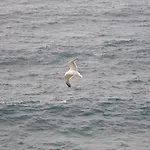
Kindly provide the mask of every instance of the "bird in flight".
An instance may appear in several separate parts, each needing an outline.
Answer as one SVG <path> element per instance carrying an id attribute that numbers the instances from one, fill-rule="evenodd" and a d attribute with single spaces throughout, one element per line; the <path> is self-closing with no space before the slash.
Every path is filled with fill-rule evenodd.
<path id="1" fill-rule="evenodd" d="M 80 78 L 82 78 L 82 76 L 78 71 L 77 66 L 75 62 L 78 58 L 76 58 L 68 62 L 70 70 L 69 68 L 69 71 L 66 72 L 64 76 L 64 80 L 65 80 L 67 86 L 70 87 L 71 87 L 70 81 L 72 77 L 76 76 Z"/>

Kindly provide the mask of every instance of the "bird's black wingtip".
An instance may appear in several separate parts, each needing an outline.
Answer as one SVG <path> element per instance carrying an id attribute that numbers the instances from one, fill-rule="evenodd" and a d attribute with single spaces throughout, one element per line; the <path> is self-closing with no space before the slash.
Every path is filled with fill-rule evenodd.
<path id="1" fill-rule="evenodd" d="M 66 83 L 67 86 L 70 87 L 71 87 L 71 84 Z"/>

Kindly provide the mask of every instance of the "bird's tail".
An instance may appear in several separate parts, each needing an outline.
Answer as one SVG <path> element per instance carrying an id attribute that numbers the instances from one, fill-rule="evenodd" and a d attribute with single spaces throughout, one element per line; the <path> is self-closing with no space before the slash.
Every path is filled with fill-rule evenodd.
<path id="1" fill-rule="evenodd" d="M 78 71 L 77 73 L 77 77 L 82 78 L 83 77 Z"/>

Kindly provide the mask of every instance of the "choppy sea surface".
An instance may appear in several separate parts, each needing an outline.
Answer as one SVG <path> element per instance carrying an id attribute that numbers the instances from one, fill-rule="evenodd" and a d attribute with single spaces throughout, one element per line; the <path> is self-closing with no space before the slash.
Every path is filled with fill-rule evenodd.
<path id="1" fill-rule="evenodd" d="M 55 0 L 1 0 L 0 3 L 0 150 L 136 150 L 150 150 L 150 1 L 146 0 L 127 0 L 123 1 L 119 0 Z M 83 75 L 83 79 L 76 78 L 72 79 L 72 87 L 68 88 L 65 84 L 63 78 L 64 73 L 68 70 L 68 61 L 76 57 L 80 58 L 77 62 L 79 72 Z"/>

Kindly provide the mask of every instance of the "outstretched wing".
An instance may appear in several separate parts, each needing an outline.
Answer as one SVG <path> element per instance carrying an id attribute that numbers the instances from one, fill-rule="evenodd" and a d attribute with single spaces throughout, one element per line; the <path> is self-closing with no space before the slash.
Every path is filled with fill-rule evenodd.
<path id="1" fill-rule="evenodd" d="M 67 73 L 66 75 L 65 73 L 64 79 L 68 87 L 71 87 L 70 80 L 73 76 L 73 74 L 71 74 Z"/>
<path id="2" fill-rule="evenodd" d="M 75 71 L 77 70 L 77 66 L 75 62 L 77 59 L 77 58 L 68 62 L 70 70 Z"/>

